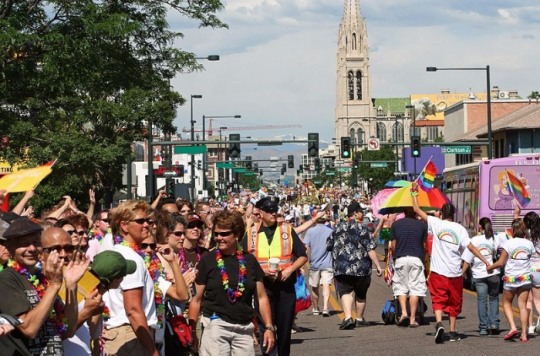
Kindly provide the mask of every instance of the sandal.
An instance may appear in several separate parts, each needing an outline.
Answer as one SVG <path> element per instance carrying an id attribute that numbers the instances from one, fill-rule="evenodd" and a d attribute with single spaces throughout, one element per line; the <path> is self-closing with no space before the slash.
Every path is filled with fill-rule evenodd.
<path id="1" fill-rule="evenodd" d="M 407 316 L 402 316 L 399 320 L 397 324 L 398 326 L 402 327 L 406 327 L 410 325 L 410 318 Z"/>
<path id="2" fill-rule="evenodd" d="M 410 323 L 409 327 L 412 328 L 416 328 L 420 326 L 417 322 L 412 322 L 414 323 Z"/>
<path id="3" fill-rule="evenodd" d="M 529 339 L 527 338 L 521 338 L 520 336 L 520 342 L 525 343 L 529 341 Z"/>
<path id="4" fill-rule="evenodd" d="M 319 310 L 313 310 L 312 313 L 314 316 L 318 316 L 320 314 Z"/>
<path id="5" fill-rule="evenodd" d="M 507 334 L 504 336 L 504 340 L 508 341 L 513 339 L 518 335 L 518 331 L 516 330 L 512 330 L 514 331 L 511 331 Z"/>

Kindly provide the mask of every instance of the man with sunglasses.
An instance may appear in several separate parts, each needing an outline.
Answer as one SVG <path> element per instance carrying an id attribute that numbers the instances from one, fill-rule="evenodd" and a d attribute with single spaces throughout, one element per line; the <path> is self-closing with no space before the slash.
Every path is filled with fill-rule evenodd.
<path id="1" fill-rule="evenodd" d="M 104 209 L 95 214 L 94 219 L 93 225 L 88 234 L 89 239 L 88 244 L 87 256 L 92 260 L 95 255 L 99 253 L 101 249 L 102 241 L 106 241 L 105 240 L 106 235 L 110 239 L 111 235 L 109 213 L 109 209 Z"/>
<path id="2" fill-rule="evenodd" d="M 50 228 L 45 234 L 46 242 L 52 244 L 43 246 L 41 236 L 42 227 L 27 218 L 20 218 L 13 221 L 9 228 L 4 232 L 5 243 L 12 257 L 6 269 L 0 275 L 0 289 L 2 293 L 0 300 L 0 312 L 15 316 L 23 322 L 9 335 L 0 339 L 0 349 L 3 354 L 44 355 L 63 355 L 62 339 L 72 336 L 76 329 L 78 316 L 76 296 L 78 282 L 88 267 L 88 263 L 85 259 L 71 258 L 69 251 L 73 252 L 70 237 L 60 229 Z M 63 282 L 65 283 L 66 293 L 66 300 L 62 301 L 58 295 Z"/>
<path id="3" fill-rule="evenodd" d="M 270 197 L 266 197 L 259 200 L 255 206 L 260 214 L 260 222 L 248 228 L 246 232 L 246 238 L 242 239 L 242 246 L 245 252 L 253 254 L 260 264 L 265 274 L 263 281 L 270 302 L 272 313 L 272 318 L 275 322 L 277 338 L 277 346 L 270 353 L 282 356 L 290 355 L 291 333 L 294 321 L 296 298 L 295 286 L 296 278 L 296 271 L 307 262 L 306 248 L 290 224 L 284 223 L 278 224 L 276 218 L 279 208 L 278 203 Z M 279 258 L 279 265 L 277 269 L 271 268 L 269 264 L 271 258 Z M 260 325 L 264 325 L 262 318 L 258 318 Z"/>

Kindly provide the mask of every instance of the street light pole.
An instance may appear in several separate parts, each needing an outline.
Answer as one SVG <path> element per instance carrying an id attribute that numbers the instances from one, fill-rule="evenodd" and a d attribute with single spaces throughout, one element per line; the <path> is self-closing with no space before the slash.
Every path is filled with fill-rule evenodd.
<path id="1" fill-rule="evenodd" d="M 227 115 L 209 116 L 203 115 L 202 118 L 202 141 L 205 141 L 205 129 L 206 131 L 205 121 L 208 117 L 210 119 L 233 118 L 241 118 L 241 115 Z M 207 163 L 207 153 L 206 153 L 204 154 L 203 155 L 203 160 L 202 165 L 205 172 L 209 171 L 208 170 Z M 207 189 L 207 185 L 206 174 L 204 174 L 203 177 L 203 190 Z M 220 134 L 220 142 L 221 140 L 221 132 Z"/>
<path id="2" fill-rule="evenodd" d="M 226 130 L 228 128 L 226 127 L 220 127 L 219 130 L 219 151 L 218 149 L 219 154 L 218 156 L 220 161 L 225 161 L 226 159 L 226 154 L 224 158 L 223 154 L 222 137 L 222 130 Z M 227 174 L 228 172 L 226 168 L 223 168 L 223 179 L 224 181 L 222 182 L 225 188 L 225 192 L 227 188 L 228 176 Z"/>
<path id="3" fill-rule="evenodd" d="M 446 68 L 430 67 L 426 67 L 426 71 L 430 72 L 434 72 L 440 70 L 479 70 L 486 71 L 486 75 L 487 89 L 486 93 L 487 97 L 487 117 L 488 151 L 488 159 L 492 159 L 493 157 L 492 127 L 491 109 L 490 76 L 490 66 L 486 64 L 486 67 L 470 68 Z"/>
<path id="4" fill-rule="evenodd" d="M 416 118 L 414 110 L 414 105 L 407 105 L 405 109 L 409 109 L 409 116 L 411 120 L 412 118 L 412 125 L 413 129 L 412 132 L 412 136 L 410 133 L 410 148 L 412 152 L 412 137 L 417 135 L 416 134 Z M 413 179 L 417 178 L 416 177 L 417 163 L 416 155 L 413 159 L 414 165 L 413 169 L 414 169 Z"/>
<path id="5" fill-rule="evenodd" d="M 190 176 L 191 182 L 191 197 L 192 201 L 195 201 L 195 189 L 196 191 L 195 184 L 195 163 L 194 154 L 191 154 L 191 178 Z M 191 125 L 191 141 L 194 141 L 194 126 L 195 122 L 193 119 L 193 98 L 198 99 L 202 98 L 202 95 L 191 95 L 191 113 L 190 117 Z"/>

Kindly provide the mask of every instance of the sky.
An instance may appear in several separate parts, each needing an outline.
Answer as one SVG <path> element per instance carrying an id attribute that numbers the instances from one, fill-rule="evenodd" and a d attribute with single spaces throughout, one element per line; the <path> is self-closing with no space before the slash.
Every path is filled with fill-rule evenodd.
<path id="1" fill-rule="evenodd" d="M 213 54 L 221 55 L 220 61 L 202 61 L 205 71 L 177 75 L 171 83 L 188 101 L 179 110 L 175 123 L 183 137 L 190 137 L 183 129 L 189 129 L 192 109 L 196 129 L 202 128 L 202 115 L 215 116 L 242 115 L 240 119 L 212 119 L 212 127 L 226 135 L 235 133 L 255 139 L 305 139 L 308 132 L 320 133 L 321 146 L 333 139 L 336 101 L 336 62 L 338 31 L 343 14 L 345 0 L 223 0 L 224 10 L 216 14 L 230 29 L 199 28 L 198 23 L 172 13 L 168 16 L 171 28 L 184 34 L 184 38 L 177 41 L 177 47 L 203 57 Z M 361 14 L 367 23 L 372 98 L 408 97 L 412 94 L 437 93 L 447 88 L 453 93 L 486 92 L 486 71 L 452 71 L 426 72 L 426 66 L 490 68 L 492 86 L 496 85 L 502 90 L 517 90 L 522 97 L 540 89 L 538 70 L 540 54 L 540 2 L 536 0 L 451 0 L 360 0 Z M 262 126 L 298 125 L 302 126 L 252 130 L 231 128 Z M 201 99 L 191 99 L 191 95 L 203 95 Z"/>

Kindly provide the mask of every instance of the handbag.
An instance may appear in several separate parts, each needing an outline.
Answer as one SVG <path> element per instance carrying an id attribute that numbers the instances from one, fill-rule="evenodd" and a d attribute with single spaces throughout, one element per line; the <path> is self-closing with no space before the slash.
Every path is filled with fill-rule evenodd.
<path id="1" fill-rule="evenodd" d="M 311 305 L 311 297 L 310 292 L 306 284 L 304 275 L 301 269 L 297 269 L 297 277 L 295 285 L 296 300 L 295 309 L 295 313 L 308 309 Z"/>
<path id="2" fill-rule="evenodd" d="M 175 310 L 174 306 L 171 306 L 169 301 L 166 302 L 167 308 L 167 315 L 165 323 L 165 336 L 166 340 L 165 343 L 174 343 L 178 348 L 189 349 L 193 346 L 193 337 L 191 328 L 188 323 L 186 319 L 183 315 L 178 315 Z"/>

